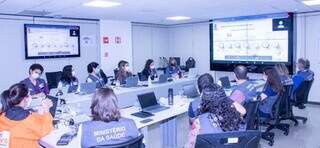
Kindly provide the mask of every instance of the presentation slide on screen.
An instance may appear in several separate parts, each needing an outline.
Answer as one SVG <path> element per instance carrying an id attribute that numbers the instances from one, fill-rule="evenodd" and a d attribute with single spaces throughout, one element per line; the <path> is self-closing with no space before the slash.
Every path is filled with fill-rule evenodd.
<path id="1" fill-rule="evenodd" d="M 214 21 L 213 24 L 213 61 L 243 61 L 274 62 L 288 62 L 288 18 L 279 19 L 267 18 L 261 19 L 247 20 L 225 21 Z"/>
<path id="2" fill-rule="evenodd" d="M 28 56 L 32 57 L 43 56 L 52 56 L 73 55 L 78 55 L 79 53 L 79 46 L 78 42 L 79 34 L 79 29 L 77 28 L 65 28 L 59 27 L 61 28 L 47 27 L 49 28 L 43 27 L 28 27 L 26 31 L 27 31 L 27 42 Z"/>

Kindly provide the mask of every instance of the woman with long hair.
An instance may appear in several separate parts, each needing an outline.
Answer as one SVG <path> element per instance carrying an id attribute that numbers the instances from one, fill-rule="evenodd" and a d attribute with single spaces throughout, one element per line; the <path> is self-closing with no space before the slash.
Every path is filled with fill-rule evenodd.
<path id="1" fill-rule="evenodd" d="M 156 70 L 154 61 L 152 59 L 148 59 L 145 64 L 145 66 L 142 72 L 141 72 L 143 76 L 147 78 L 150 77 L 152 81 L 153 80 L 155 80 L 153 79 L 158 77 L 157 72 Z"/>
<path id="2" fill-rule="evenodd" d="M 62 76 L 59 82 L 58 87 L 59 88 L 68 86 L 73 88 L 70 88 L 76 90 L 79 84 L 78 85 L 78 80 L 76 76 L 75 75 L 75 71 L 72 65 L 68 65 L 64 66 L 64 67 L 62 71 Z"/>
<path id="3" fill-rule="evenodd" d="M 52 122 L 53 120 L 52 116 L 49 111 L 52 106 L 52 102 L 48 99 L 44 99 L 42 102 L 42 108 L 41 112 L 37 113 L 33 112 L 30 112 L 26 109 L 29 105 L 32 98 L 30 97 L 28 88 L 25 84 L 16 84 L 12 85 L 9 89 L 4 91 L 1 95 L 1 103 L 2 107 L 0 113 L 0 131 L 8 131 L 10 134 L 9 148 L 30 148 L 41 147 L 38 143 L 40 139 L 48 134 L 53 130 L 53 126 Z"/>
<path id="4" fill-rule="evenodd" d="M 118 71 L 115 78 L 117 80 L 121 83 L 119 84 L 125 84 L 125 82 L 126 78 L 132 76 L 132 73 L 130 72 L 129 63 L 127 61 L 121 60 L 118 64 Z"/>
<path id="5" fill-rule="evenodd" d="M 139 136 L 139 132 L 133 120 L 121 117 L 120 110 L 118 106 L 118 101 L 116 96 L 111 88 L 99 88 L 92 97 L 91 108 L 92 121 L 88 121 L 83 123 L 80 128 L 79 134 L 81 138 L 81 148 L 87 148 L 97 146 L 111 145 L 113 144 L 122 143 L 130 140 Z"/>
<path id="6" fill-rule="evenodd" d="M 276 71 L 277 71 L 280 77 L 281 83 L 284 85 L 293 85 L 293 81 L 285 64 L 283 63 L 278 63 L 280 64 L 276 64 L 275 67 Z"/>

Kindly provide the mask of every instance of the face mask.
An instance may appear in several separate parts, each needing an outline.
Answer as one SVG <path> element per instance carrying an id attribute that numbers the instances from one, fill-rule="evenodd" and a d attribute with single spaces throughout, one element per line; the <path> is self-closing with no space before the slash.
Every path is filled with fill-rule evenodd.
<path id="1" fill-rule="evenodd" d="M 33 98 L 29 97 L 25 99 L 27 99 L 26 102 L 27 100 L 26 107 L 27 108 L 29 108 L 31 104 L 32 100 L 32 99 Z"/>
<path id="2" fill-rule="evenodd" d="M 153 66 L 150 66 L 150 69 L 155 69 L 155 68 L 154 64 Z"/>
<path id="3" fill-rule="evenodd" d="M 72 75 L 74 78 L 75 74 L 75 71 L 72 71 Z"/>
<path id="4" fill-rule="evenodd" d="M 37 73 L 32 73 L 31 77 L 34 79 L 36 79 L 40 78 L 40 75 Z"/>
<path id="5" fill-rule="evenodd" d="M 267 76 L 265 75 L 263 75 L 263 80 L 266 81 L 267 81 Z"/>
<path id="6" fill-rule="evenodd" d="M 127 65 L 125 68 L 126 71 L 129 71 L 130 69 L 129 65 L 128 67 Z"/>
<path id="7" fill-rule="evenodd" d="M 96 70 L 96 73 L 98 73 L 100 72 L 100 68 L 96 68 L 95 72 Z"/>

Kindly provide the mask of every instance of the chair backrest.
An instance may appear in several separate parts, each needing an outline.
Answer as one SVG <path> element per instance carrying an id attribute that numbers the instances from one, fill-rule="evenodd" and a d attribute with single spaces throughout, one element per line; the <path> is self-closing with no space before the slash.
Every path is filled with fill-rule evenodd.
<path id="1" fill-rule="evenodd" d="M 133 139 L 129 141 L 122 143 L 110 145 L 106 145 L 91 147 L 94 148 L 141 148 L 143 144 L 142 141 L 143 143 L 143 139 L 144 137 L 142 133 L 141 135 L 136 138 Z"/>
<path id="2" fill-rule="evenodd" d="M 46 76 L 49 89 L 56 88 L 58 87 L 58 84 L 62 76 L 62 72 L 60 71 L 56 71 L 58 72 L 46 72 L 45 74 Z"/>
<path id="3" fill-rule="evenodd" d="M 258 122 L 258 115 L 257 117 L 258 111 L 259 101 L 249 101 L 251 102 L 246 102 L 244 105 L 244 106 L 246 110 L 245 120 L 247 128 L 246 126 L 247 131 L 248 130 L 257 130 L 258 128 L 257 124 Z"/>
<path id="4" fill-rule="evenodd" d="M 140 81 L 148 81 L 148 78 L 140 72 L 137 73 Z"/>
<path id="5" fill-rule="evenodd" d="M 261 137 L 261 132 L 257 130 L 247 130 L 249 131 L 244 131 L 228 132 L 213 134 L 206 134 L 198 135 L 196 141 L 195 148 L 258 148 Z"/>
<path id="6" fill-rule="evenodd" d="M 294 93 L 294 94 L 296 101 L 296 102 L 301 103 L 306 103 L 308 102 L 308 98 L 310 90 L 314 80 L 313 79 L 309 81 L 303 81 L 299 87 L 298 87 Z"/>
<path id="7" fill-rule="evenodd" d="M 280 116 L 290 116 L 291 112 L 290 101 L 292 99 L 290 99 L 292 92 L 293 85 L 284 85 L 284 89 L 285 89 L 283 93 L 283 94 L 282 98 L 283 97 L 280 103 L 280 105 L 279 112 Z"/>

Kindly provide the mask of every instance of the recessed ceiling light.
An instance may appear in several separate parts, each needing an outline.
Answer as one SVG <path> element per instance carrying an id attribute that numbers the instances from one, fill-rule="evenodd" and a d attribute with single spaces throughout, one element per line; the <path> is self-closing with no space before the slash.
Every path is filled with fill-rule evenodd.
<path id="1" fill-rule="evenodd" d="M 320 5 L 320 0 L 303 0 L 305 1 L 301 1 L 306 5 L 310 5 L 308 6 L 316 5 Z"/>
<path id="2" fill-rule="evenodd" d="M 183 20 L 187 20 L 191 19 L 191 17 L 183 16 L 171 16 L 173 17 L 168 17 L 165 19 L 170 20 L 179 21 Z"/>
<path id="3" fill-rule="evenodd" d="M 102 8 L 113 7 L 121 5 L 121 3 L 117 2 L 110 1 L 100 0 L 91 0 L 91 1 L 84 3 L 83 2 L 83 6 L 94 7 L 100 7 Z"/>

